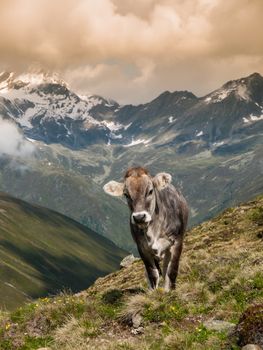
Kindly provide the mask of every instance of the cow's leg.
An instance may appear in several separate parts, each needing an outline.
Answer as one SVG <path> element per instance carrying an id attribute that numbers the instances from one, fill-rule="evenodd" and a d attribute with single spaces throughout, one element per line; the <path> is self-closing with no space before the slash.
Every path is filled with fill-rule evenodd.
<path id="1" fill-rule="evenodd" d="M 159 274 L 159 276 L 162 276 L 162 271 L 160 267 L 159 259 L 154 258 L 155 265 L 158 270 Z"/>
<path id="2" fill-rule="evenodd" d="M 182 250 L 182 240 L 178 241 L 176 241 L 172 247 L 170 249 L 170 259 L 168 263 L 167 264 L 165 278 L 165 282 L 164 287 L 166 291 L 168 291 L 175 288 L 176 278 L 178 273 L 179 263 L 180 258 Z M 167 256 L 168 260 L 169 256 Z"/>
<path id="3" fill-rule="evenodd" d="M 170 261 L 171 257 L 171 254 L 170 249 L 167 249 L 164 256 L 163 265 L 163 278 L 165 279 L 167 273 L 168 265 Z"/>
<path id="4" fill-rule="evenodd" d="M 150 289 L 154 289 L 158 288 L 159 280 L 159 272 L 154 263 L 153 261 L 153 264 L 149 264 L 149 262 L 146 262 L 144 261 L 146 272 L 146 276 L 148 280 L 149 287 Z"/>
<path id="5" fill-rule="evenodd" d="M 159 264 L 156 264 L 157 262 L 151 254 L 147 249 L 144 249 L 144 241 L 138 241 L 140 242 L 136 242 L 139 254 L 141 257 L 145 266 L 146 273 L 146 277 L 148 281 L 149 288 L 151 289 L 155 289 L 158 287 L 159 281 L 159 275 L 160 275 L 158 270 L 160 269 Z"/>

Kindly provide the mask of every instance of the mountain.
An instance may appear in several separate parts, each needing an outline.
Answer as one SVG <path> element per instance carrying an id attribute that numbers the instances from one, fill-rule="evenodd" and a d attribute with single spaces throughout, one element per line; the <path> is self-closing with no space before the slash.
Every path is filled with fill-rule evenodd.
<path id="1" fill-rule="evenodd" d="M 75 148 L 84 147 L 92 143 L 107 142 L 110 134 L 114 130 L 115 126 L 105 122 L 99 122 L 90 115 L 88 112 L 96 106 L 102 108 L 104 112 L 115 110 L 119 105 L 114 101 L 106 100 L 98 96 L 80 96 L 70 90 L 65 82 L 54 75 L 50 75 L 43 73 L 37 73 L 17 75 L 12 72 L 1 72 L 0 77 L 0 113 L 7 118 L 14 118 L 17 123 L 25 130 L 27 135 L 35 139 L 42 140 L 48 143 L 58 143 Z"/>
<path id="2" fill-rule="evenodd" d="M 0 304 L 2 308 L 12 309 L 33 298 L 44 297 L 68 289 L 76 292 L 87 287 L 97 278 L 113 271 L 118 268 L 120 260 L 125 256 L 125 252 L 103 237 L 73 220 L 67 217 L 45 208 L 33 205 L 0 192 L 0 257 L 1 261 L 0 278 L 1 283 L 0 292 L 1 300 Z"/>
<path id="3" fill-rule="evenodd" d="M 238 349 L 249 343 L 263 346 L 263 275 L 262 270 L 263 258 L 262 254 L 263 244 L 263 196 L 236 207 L 228 209 L 215 218 L 200 225 L 187 232 L 175 291 L 166 294 L 161 289 L 148 293 L 142 261 L 136 261 L 129 266 L 97 280 L 90 288 L 75 295 L 65 293 L 54 298 L 41 299 L 3 316 L 0 321 L 0 348 L 7 350 L 38 349 L 44 347 L 60 350 L 115 349 L 158 349 L 162 350 L 169 349 L 207 350 Z"/>
<path id="4" fill-rule="evenodd" d="M 248 77 L 233 81 L 228 82 L 219 89 L 206 96 L 199 98 L 189 92 L 185 91 L 171 93 L 167 91 L 149 103 L 141 106 L 125 106 L 117 111 L 115 120 L 120 123 L 132 123 L 126 132 L 132 133 L 134 139 L 145 140 L 140 143 L 153 144 L 160 147 L 166 146 L 170 146 L 174 147 L 177 153 L 190 154 L 197 154 L 202 150 L 211 150 L 214 152 L 220 152 L 224 148 L 226 152 L 228 148 L 231 154 L 231 145 L 240 141 L 240 138 L 252 136 L 255 137 L 261 135 L 263 122 L 263 79 L 259 74 L 255 73 Z M 127 134 L 123 133 L 124 138 Z"/>
<path id="5" fill-rule="evenodd" d="M 0 81 L 0 110 L 4 117 L 15 122 L 30 144 L 35 146 L 34 156 L 30 159 L 9 157 L 3 154 L 0 158 L 0 189 L 27 200 L 50 208 L 75 219 L 114 241 L 118 245 L 131 251 L 135 250 L 128 228 L 128 211 L 122 200 L 109 197 L 103 193 L 102 187 L 105 182 L 111 179 L 120 179 L 128 167 L 139 164 L 148 167 L 152 174 L 162 171 L 170 172 L 173 177 L 173 183 L 183 191 L 189 203 L 191 211 L 190 226 L 213 216 L 228 206 L 248 199 L 263 191 L 262 175 L 263 113 L 263 77 L 258 73 L 239 79 L 228 82 L 218 89 L 203 97 L 198 97 L 187 91 L 164 92 L 150 102 L 136 106 L 130 105 L 123 106 L 98 96 L 81 96 L 72 91 L 68 85 L 55 76 L 42 73 L 18 75 L 14 73 L 2 73 Z"/>
<path id="6" fill-rule="evenodd" d="M 26 74 L 17 76 L 13 73 L 3 72 L 0 76 L 0 111 L 3 116 L 14 119 L 24 130 L 26 135 L 34 139 L 43 141 L 47 143 L 58 143 L 76 149 L 85 148 L 90 145 L 99 144 L 117 144 L 127 146 L 135 145 L 141 143 L 162 146 L 175 146 L 177 152 L 197 153 L 202 149 L 210 149 L 220 151 L 222 145 L 230 142 L 234 143 L 244 136 L 254 136 L 259 134 L 258 130 L 263 122 L 263 79 L 257 72 L 245 78 L 227 82 L 217 90 L 203 97 L 199 98 L 187 91 L 165 92 L 151 102 L 137 106 L 120 106 L 117 102 L 105 99 L 99 96 L 81 96 L 71 91 L 65 82 L 52 75 L 38 74 Z"/>

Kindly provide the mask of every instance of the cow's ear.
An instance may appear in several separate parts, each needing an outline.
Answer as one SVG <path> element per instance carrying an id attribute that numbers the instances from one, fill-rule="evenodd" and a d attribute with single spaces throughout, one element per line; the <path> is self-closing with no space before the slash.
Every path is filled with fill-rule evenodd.
<path id="1" fill-rule="evenodd" d="M 158 173 L 153 179 L 154 186 L 159 190 L 161 190 L 163 189 L 170 184 L 172 180 L 172 176 L 170 174 L 166 173 Z"/>
<path id="2" fill-rule="evenodd" d="M 124 184 L 119 182 L 113 181 L 111 181 L 109 182 L 103 186 L 104 191 L 108 194 L 112 196 L 122 196 L 123 194 L 123 192 Z"/>

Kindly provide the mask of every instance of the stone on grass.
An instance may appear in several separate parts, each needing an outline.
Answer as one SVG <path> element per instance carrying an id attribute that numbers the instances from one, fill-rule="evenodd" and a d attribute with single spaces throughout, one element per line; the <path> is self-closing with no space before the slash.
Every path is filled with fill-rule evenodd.
<path id="1" fill-rule="evenodd" d="M 204 322 L 204 325 L 208 330 L 222 332 L 229 332 L 229 333 L 234 330 L 236 325 L 232 323 L 226 321 L 210 319 Z"/>
<path id="2" fill-rule="evenodd" d="M 132 324 L 133 328 L 139 328 L 142 322 L 142 316 L 138 313 L 133 316 L 132 317 Z"/>
<path id="3" fill-rule="evenodd" d="M 261 350 L 263 349 L 259 346 L 255 344 L 248 344 L 244 346 L 244 348 L 243 346 L 241 350 Z"/>
<path id="4" fill-rule="evenodd" d="M 131 333 L 134 335 L 138 335 L 144 333 L 144 328 L 142 327 L 137 328 L 135 329 L 134 327 L 131 331 Z"/>
<path id="5" fill-rule="evenodd" d="M 120 267 L 123 268 L 127 267 L 133 264 L 133 262 L 137 261 L 140 259 L 133 256 L 135 255 L 132 254 L 127 256 L 120 262 Z"/>

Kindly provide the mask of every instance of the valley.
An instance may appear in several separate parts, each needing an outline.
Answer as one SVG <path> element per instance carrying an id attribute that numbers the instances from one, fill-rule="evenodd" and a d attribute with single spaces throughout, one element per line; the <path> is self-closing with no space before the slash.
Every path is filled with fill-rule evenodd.
<path id="1" fill-rule="evenodd" d="M 39 204 L 71 217 L 110 239 L 122 248 L 135 252 L 135 248 L 129 233 L 128 226 L 129 214 L 123 200 L 107 197 L 102 189 L 104 183 L 111 179 L 120 180 L 128 166 L 141 165 L 147 166 L 153 175 L 161 171 L 170 172 L 173 177 L 173 183 L 185 194 L 191 209 L 190 226 L 201 222 L 213 216 L 225 208 L 263 192 L 262 176 L 263 172 L 262 146 L 263 142 L 263 122 L 262 118 L 263 100 L 263 78 L 257 72 L 247 77 L 228 82 L 216 91 L 200 98 L 187 91 L 165 92 L 149 103 L 136 106 L 131 105 L 121 106 L 117 102 L 97 96 L 83 96 L 71 91 L 67 84 L 56 77 L 43 74 L 18 76 L 6 73 L 0 76 L 0 106 L 2 118 L 16 123 L 28 144 L 35 149 L 30 157 L 13 157 L 3 154 L 0 160 L 0 189 L 32 203 Z"/>
<path id="2" fill-rule="evenodd" d="M 0 192 L 0 281 L 1 285 L 0 292 L 1 299 L 0 304 L 1 309 L 13 309 L 32 299 L 53 295 L 66 290 L 79 291 L 87 287 L 97 278 L 117 269 L 121 260 L 127 253 L 102 236 L 73 220 L 67 217 L 45 208 L 33 205 Z"/>

